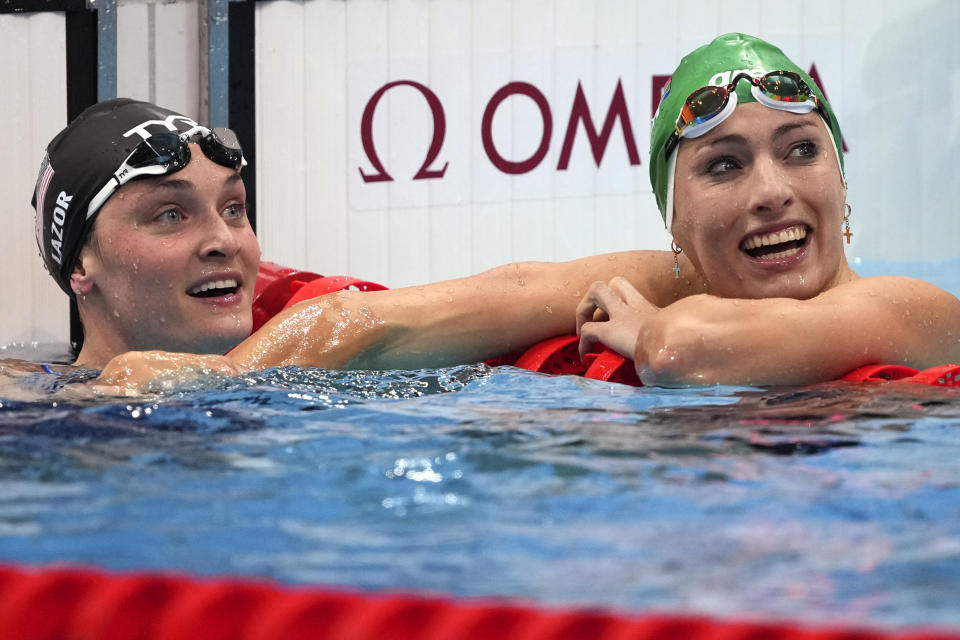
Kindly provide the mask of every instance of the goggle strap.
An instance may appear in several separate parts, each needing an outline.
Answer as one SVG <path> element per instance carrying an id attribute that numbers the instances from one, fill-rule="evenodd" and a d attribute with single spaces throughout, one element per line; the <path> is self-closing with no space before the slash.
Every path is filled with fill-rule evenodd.
<path id="1" fill-rule="evenodd" d="M 676 166 L 679 144 L 671 152 L 667 160 L 667 187 L 665 207 L 665 227 L 668 233 L 671 233 L 672 224 L 674 209 L 674 195 Z"/>
<path id="2" fill-rule="evenodd" d="M 184 132 L 179 135 L 180 139 L 186 141 L 193 141 L 192 139 L 196 137 L 204 137 L 209 136 L 211 132 L 208 128 L 201 125 L 197 125 Z"/>

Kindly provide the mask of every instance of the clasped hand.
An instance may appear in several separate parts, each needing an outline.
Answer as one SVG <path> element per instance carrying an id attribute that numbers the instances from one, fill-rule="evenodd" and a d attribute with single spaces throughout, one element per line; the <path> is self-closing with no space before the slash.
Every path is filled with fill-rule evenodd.
<path id="1" fill-rule="evenodd" d="M 577 334 L 580 338 L 579 351 L 581 360 L 598 342 L 629 359 L 634 359 L 637 340 L 644 326 L 660 309 L 648 301 L 625 277 L 615 277 L 607 283 L 597 282 L 592 285 L 578 306 L 576 317 Z"/>

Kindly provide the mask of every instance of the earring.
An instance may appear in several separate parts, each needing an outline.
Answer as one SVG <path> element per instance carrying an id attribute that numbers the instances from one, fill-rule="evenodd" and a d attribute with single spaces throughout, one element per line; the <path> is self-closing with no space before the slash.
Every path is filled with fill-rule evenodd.
<path id="1" fill-rule="evenodd" d="M 671 248 L 674 254 L 674 265 L 672 269 L 675 275 L 675 279 L 679 279 L 680 269 L 678 258 L 678 254 L 682 253 L 682 249 L 676 244 L 675 240 L 671 240 Z"/>
<path id="2" fill-rule="evenodd" d="M 81 290 L 78 288 L 74 290 L 74 291 L 76 295 L 80 295 L 81 294 Z"/>
<path id="3" fill-rule="evenodd" d="M 850 230 L 850 225 L 849 218 L 852 211 L 852 207 L 849 204 L 845 203 L 845 213 L 843 219 L 845 229 L 842 235 L 844 235 L 846 239 L 846 242 L 849 246 L 850 240 L 853 234 Z"/>

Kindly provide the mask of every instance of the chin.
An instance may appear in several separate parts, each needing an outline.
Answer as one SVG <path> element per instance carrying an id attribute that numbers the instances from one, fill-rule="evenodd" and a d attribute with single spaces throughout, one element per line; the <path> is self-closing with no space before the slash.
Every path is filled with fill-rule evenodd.
<path id="1" fill-rule="evenodd" d="M 244 323 L 239 327 L 232 325 L 229 329 L 223 328 L 204 331 L 202 335 L 196 335 L 192 337 L 190 348 L 183 350 L 198 354 L 224 354 L 231 350 L 250 335 L 251 323 Z"/>

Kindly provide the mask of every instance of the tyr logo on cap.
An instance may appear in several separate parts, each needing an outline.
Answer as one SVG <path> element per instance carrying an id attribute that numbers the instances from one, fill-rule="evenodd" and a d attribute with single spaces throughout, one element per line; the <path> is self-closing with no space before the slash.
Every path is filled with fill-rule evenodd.
<path id="1" fill-rule="evenodd" d="M 188 128 L 193 128 L 199 126 L 197 122 L 188 117 L 177 114 L 172 114 L 163 120 L 149 120 L 141 123 L 135 126 L 123 134 L 123 137 L 128 137 L 134 134 L 138 135 L 144 140 L 148 139 L 152 134 L 146 128 L 150 126 L 162 126 L 171 132 L 176 132 L 180 129 L 173 123 L 179 121 L 187 125 Z"/>

